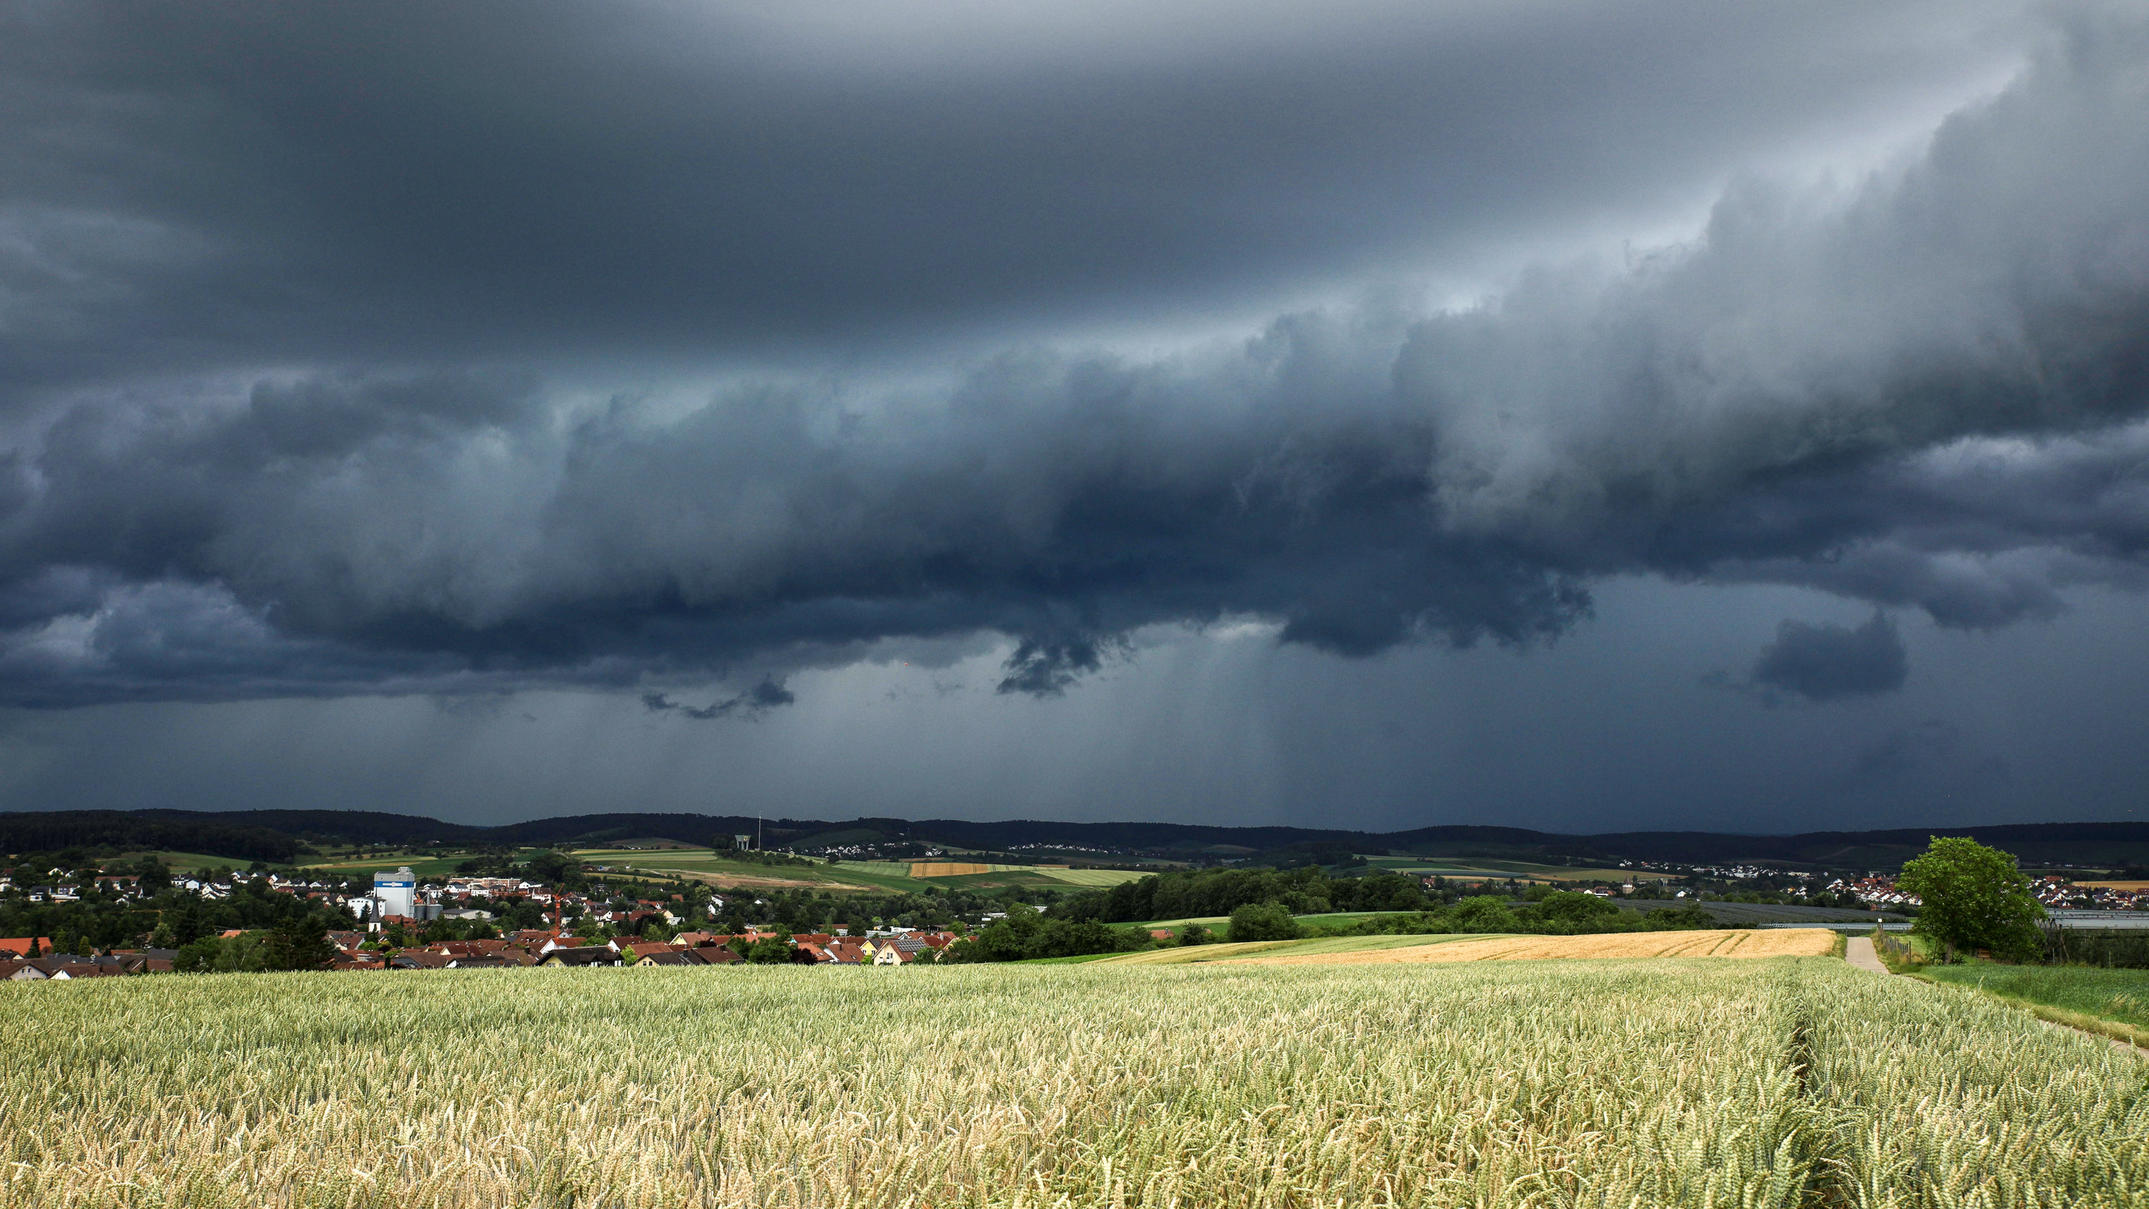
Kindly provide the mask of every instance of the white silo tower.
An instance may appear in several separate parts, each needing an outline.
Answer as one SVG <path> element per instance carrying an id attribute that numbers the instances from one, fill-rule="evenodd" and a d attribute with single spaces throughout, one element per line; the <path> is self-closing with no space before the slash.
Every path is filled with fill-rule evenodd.
<path id="1" fill-rule="evenodd" d="M 406 866 L 394 872 L 376 872 L 373 879 L 373 898 L 376 905 L 376 919 L 393 915 L 412 917 L 415 895 L 416 879 L 411 869 Z"/>

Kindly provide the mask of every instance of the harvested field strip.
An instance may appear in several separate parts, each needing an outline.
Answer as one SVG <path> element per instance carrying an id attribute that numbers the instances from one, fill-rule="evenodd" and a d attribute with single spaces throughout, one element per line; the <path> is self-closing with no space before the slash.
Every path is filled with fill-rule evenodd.
<path id="1" fill-rule="evenodd" d="M 1680 957 L 1753 958 L 1827 955 L 1833 951 L 1834 937 L 1822 929 L 1782 929 L 1763 931 L 1715 930 L 1568 936 L 1536 936 L 1434 943 L 1438 938 L 1422 938 L 1428 943 L 1411 947 L 1312 954 L 1277 953 L 1249 955 L 1244 960 L 1280 964 L 1427 963 L 1576 959 L 1626 959 Z"/>
<path id="2" fill-rule="evenodd" d="M 1277 941 L 1218 943 L 1198 946 L 1169 948 L 1120 955 L 1103 959 L 1111 964 L 1166 965 L 1205 963 L 1233 960 L 1257 954 L 1296 955 L 1314 955 L 1418 947 L 1431 944 L 1484 940 L 1474 936 L 1371 935 Z"/>
<path id="3" fill-rule="evenodd" d="M 974 875 L 1010 869 L 1016 867 L 973 862 L 927 861 L 917 861 L 910 864 L 909 876 L 915 878 L 929 878 Z"/>

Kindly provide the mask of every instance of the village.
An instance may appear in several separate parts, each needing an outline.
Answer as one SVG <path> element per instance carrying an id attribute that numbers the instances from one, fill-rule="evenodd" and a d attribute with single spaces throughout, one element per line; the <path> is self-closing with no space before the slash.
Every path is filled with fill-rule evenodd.
<path id="1" fill-rule="evenodd" d="M 370 893 L 348 883 L 263 872 L 173 878 L 168 887 L 153 887 L 137 875 L 104 874 L 78 882 L 59 879 L 20 885 L 18 871 L 0 872 L 0 898 L 15 896 L 31 904 L 77 903 L 89 898 L 115 908 L 144 903 L 156 892 L 178 891 L 212 904 L 253 892 L 282 895 L 351 915 L 355 927 L 322 929 L 319 967 L 334 970 L 410 970 L 502 967 L 693 966 L 748 963 L 889 967 L 940 960 L 963 932 L 902 926 L 797 933 L 760 925 L 729 932 L 706 931 L 709 922 L 741 907 L 768 906 L 766 899 L 741 902 L 686 886 L 661 898 L 616 895 L 601 883 L 574 890 L 519 878 L 452 876 L 423 884 L 407 867 L 375 874 Z M 72 944 L 47 936 L 0 937 L 0 981 L 37 981 L 183 972 L 190 968 L 182 947 L 153 945 L 100 947 Z M 534 913 L 544 916 L 547 926 L 495 929 L 494 922 Z M 222 929 L 206 937 L 217 942 L 242 941 L 258 930 Z"/>
<path id="2" fill-rule="evenodd" d="M 2031 880 L 2032 894 L 2049 910 L 2088 911 L 2149 911 L 2149 888 L 2139 888 L 2141 884 L 2079 884 L 2062 875 L 2048 874 Z M 1851 897 L 1873 909 L 1922 906 L 1919 897 L 1899 890 L 1892 874 L 1870 874 L 1858 879 L 1834 879 L 1825 889 L 1839 898 Z"/>

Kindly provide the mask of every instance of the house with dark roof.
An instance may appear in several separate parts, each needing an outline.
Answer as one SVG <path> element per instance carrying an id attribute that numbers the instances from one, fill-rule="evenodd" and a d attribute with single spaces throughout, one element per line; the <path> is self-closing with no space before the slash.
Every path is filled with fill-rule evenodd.
<path id="1" fill-rule="evenodd" d="M 115 967 L 101 966 L 88 959 L 73 955 L 62 955 L 57 957 L 32 959 L 24 964 L 42 970 L 47 979 L 58 981 L 110 976 L 114 977 L 123 976 L 123 971 Z"/>
<path id="2" fill-rule="evenodd" d="M 693 950 L 673 949 L 659 949 L 643 952 L 633 964 L 637 967 L 680 966 L 698 966 L 703 964 L 702 959 Z"/>
<path id="3" fill-rule="evenodd" d="M 620 962 L 620 955 L 606 945 L 552 948 L 544 954 L 539 964 L 545 967 L 617 966 Z"/>

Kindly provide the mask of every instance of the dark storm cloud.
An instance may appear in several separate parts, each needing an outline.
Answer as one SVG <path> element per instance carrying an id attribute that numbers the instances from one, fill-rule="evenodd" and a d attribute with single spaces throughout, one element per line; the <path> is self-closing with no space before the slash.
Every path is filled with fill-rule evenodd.
<path id="1" fill-rule="evenodd" d="M 1288 618 L 1308 643 L 1359 653 L 1414 636 L 1515 641 L 1556 632 L 1586 608 L 1586 596 L 1562 574 L 1484 537 L 1444 535 L 1426 522 L 1425 481 L 1431 439 L 1362 348 L 1395 346 L 1358 326 L 1307 317 L 1281 322 L 1260 342 L 1191 363 L 1138 365 L 1040 354 L 1004 357 L 974 371 L 949 398 L 858 412 L 811 390 L 748 390 L 673 418 L 626 400 L 593 415 L 559 417 L 534 400 L 503 424 L 490 381 L 463 383 L 488 402 L 462 409 L 415 405 L 453 387 L 440 382 L 317 381 L 264 392 L 216 412 L 78 407 L 51 424 L 36 459 L 37 503 L 5 520 L 7 567 L 92 567 L 125 580 L 197 582 L 226 601 L 233 623 L 363 651 L 361 681 L 375 661 L 449 657 L 494 680 L 524 674 L 586 678 L 693 672 L 769 651 L 839 649 L 889 636 L 933 637 L 993 629 L 1025 640 L 1006 677 L 1010 691 L 1056 692 L 1142 625 L 1252 611 Z M 338 416 L 335 435 L 300 447 L 280 437 L 283 401 L 296 393 Z M 117 615 L 100 612 L 67 624 L 99 629 Z M 1333 411 L 1307 415 L 1310 390 Z M 87 666 L 103 649 L 77 643 Z"/>
<path id="2" fill-rule="evenodd" d="M 1818 702 L 1888 693 L 1900 689 L 1908 676 L 1908 657 L 1893 622 L 1877 611 L 1869 621 L 1855 628 L 1786 620 L 1780 624 L 1776 639 L 1762 651 L 1751 672 L 1751 683 L 1763 690 L 1776 689 Z"/>
<path id="3" fill-rule="evenodd" d="M 1761 7 L 1655 0 L 1592 8 L 1359 1 L 1339 8 L 1273 4 L 751 6 L 630 4 L 10 5 L 0 12 L 0 316 L 10 340 L 0 379 L 49 384 L 88 374 L 325 358 L 522 358 L 541 350 L 741 352 L 928 337 L 957 320 L 1156 317 L 1286 283 L 1347 280 L 1406 256 L 1454 256 L 1535 225 L 1690 195 L 1753 141 L 1807 138 L 1875 105 L 1960 85 L 1964 59 L 2004 61 L 1977 40 L 2004 5 L 1815 3 Z"/>
<path id="4" fill-rule="evenodd" d="M 998 693 L 1020 693 L 1035 696 L 1058 695 L 1074 684 L 1082 675 L 1099 670 L 1113 645 L 1109 640 L 1080 637 L 1060 640 L 1024 638 L 1007 660 L 1006 673 L 995 688 Z"/>
<path id="5" fill-rule="evenodd" d="M 671 700 L 667 694 L 652 692 L 643 694 L 642 703 L 649 712 L 676 712 L 684 717 L 696 720 L 709 720 L 735 716 L 754 718 L 771 709 L 796 703 L 795 695 L 784 686 L 783 682 L 773 677 L 765 677 L 750 688 L 702 707 L 691 706 Z"/>
<path id="6" fill-rule="evenodd" d="M 8 699 L 25 703 L 681 680 L 749 660 L 779 668 L 857 656 L 876 642 L 1002 633 L 1017 642 L 1002 691 L 1050 695 L 1104 664 L 1143 626 L 1252 615 L 1281 622 L 1283 640 L 1357 657 L 1411 641 L 1531 643 L 1555 637 L 1589 613 L 1591 577 L 1641 571 L 1689 580 L 1797 582 L 1975 627 L 2050 613 L 2066 583 L 2129 581 L 2149 532 L 2149 122 L 2149 33 L 2140 19 L 2075 14 L 2023 79 L 1950 120 L 1912 163 L 1830 191 L 1743 181 L 1723 196 L 1699 239 L 1619 267 L 1541 268 L 1480 308 L 1426 317 L 1383 305 L 1281 318 L 1247 342 L 1148 359 L 1027 349 L 976 358 L 945 387 L 865 388 L 833 376 L 722 389 L 690 407 L 656 389 L 592 406 L 532 371 L 251 370 L 238 392 L 207 376 L 51 392 L 0 461 L 0 659 Z M 579 118 L 505 85 L 538 52 L 507 31 L 496 64 L 461 85 L 492 100 L 499 160 L 464 159 L 439 64 L 458 60 L 455 39 L 406 45 L 416 75 L 366 93 L 388 50 L 353 24 L 328 39 L 265 21 L 212 27 L 235 68 L 190 98 L 237 123 L 223 154 L 297 137 L 262 114 L 327 132 L 259 201 L 264 256 L 305 244 L 307 296 L 224 295 L 177 326 L 114 333 L 122 350 L 215 347 L 213 325 L 258 304 L 308 324 L 348 313 L 354 348 L 396 343 L 370 309 L 408 289 L 421 261 L 441 283 L 404 353 L 505 340 L 530 362 L 546 305 L 589 318 L 589 338 L 645 349 L 610 324 L 708 325 L 766 304 L 770 324 L 882 302 L 934 255 L 984 303 L 1027 288 L 964 257 L 1008 255 L 1064 299 L 1094 257 L 1100 287 L 1136 290 L 1153 268 L 1211 282 L 1215 250 L 1144 235 L 1143 206 L 1217 191 L 1163 156 L 1156 191 L 1103 203 L 1135 206 L 1108 256 L 1098 216 L 1020 207 L 988 181 L 992 216 L 923 217 L 903 190 L 759 196 L 768 165 L 747 157 L 729 213 L 766 220 L 689 237 L 719 174 L 654 188 L 670 111 L 630 138 L 612 120 L 661 94 L 630 88 Z M 190 17 L 159 9 L 173 57 L 86 44 L 19 79 L 73 78 L 115 123 L 193 120 L 116 100 L 153 65 L 191 80 Z M 807 256 L 780 300 L 760 249 L 795 250 L 799 214 L 853 222 L 864 240 L 905 244 L 838 298 Z M 65 327 L 100 277 L 76 265 L 46 318 L 20 319 L 46 375 L 67 361 Z M 23 187 L 28 197 L 106 178 L 75 160 L 113 146 L 90 139 Z M 233 210 L 159 177 L 155 161 L 113 207 L 167 187 L 204 222 Z M 604 233 L 557 227 L 515 208 L 548 191 L 560 211 L 609 215 Z M 969 137 L 1012 148 L 1011 178 L 1029 182 L 1028 147 L 985 115 Z M 191 268 L 119 273 L 148 297 Z M 822 148 L 813 111 L 761 113 L 762 133 L 794 120 Z M 274 322 L 262 325 L 261 358 L 306 345 Z M 318 222 L 359 235 L 347 249 L 305 243 Z M 680 120 L 732 121 L 727 92 Z M 565 60 L 566 96 L 594 87 Z M 917 317 L 942 307 L 921 277 Z M 1006 223 L 1064 234 L 1017 241 Z M 680 68 L 697 88 L 736 82 Z M 586 33 L 602 63 L 615 34 Z M 1825 630 L 1791 645 L 1841 648 Z M 209 191 L 248 175 L 225 163 Z"/>

